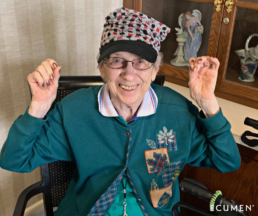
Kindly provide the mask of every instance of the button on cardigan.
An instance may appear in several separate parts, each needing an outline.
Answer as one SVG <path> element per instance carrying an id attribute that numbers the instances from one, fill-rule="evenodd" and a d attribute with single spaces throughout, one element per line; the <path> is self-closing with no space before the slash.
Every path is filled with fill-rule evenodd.
<path id="1" fill-rule="evenodd" d="M 147 116 L 138 117 L 137 120 L 128 125 L 118 117 L 109 118 L 99 113 L 97 96 L 101 87 L 96 87 L 79 90 L 69 95 L 56 105 L 54 109 L 43 119 L 38 119 L 31 116 L 27 112 L 16 119 L 11 128 L 0 154 L 0 167 L 15 172 L 30 172 L 42 164 L 60 160 L 74 161 L 77 165 L 66 195 L 59 205 L 56 215 L 63 216 L 104 215 L 112 204 L 115 198 L 124 172 L 127 174 L 131 188 L 144 215 L 166 216 L 171 215 L 171 210 L 174 204 L 180 200 L 179 191 L 178 176 L 186 163 L 190 165 L 216 169 L 224 173 L 236 170 L 240 165 L 240 157 L 238 149 L 230 130 L 231 126 L 223 115 L 221 110 L 215 115 L 206 119 L 191 102 L 171 89 L 153 84 L 151 86 L 158 98 L 158 105 L 155 114 Z M 131 140 L 125 135 L 127 131 L 130 135 Z"/>

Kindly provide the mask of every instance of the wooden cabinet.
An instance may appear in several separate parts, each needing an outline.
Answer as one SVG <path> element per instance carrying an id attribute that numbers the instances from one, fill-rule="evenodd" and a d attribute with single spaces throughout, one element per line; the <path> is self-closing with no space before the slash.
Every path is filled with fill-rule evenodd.
<path id="1" fill-rule="evenodd" d="M 221 2 L 220 11 L 216 10 L 215 0 L 128 0 L 124 0 L 124 7 L 131 8 L 140 11 L 162 22 L 171 28 L 171 32 L 165 41 L 161 45 L 161 51 L 164 55 L 164 63 L 159 73 L 166 76 L 166 81 L 188 87 L 188 66 L 180 67 L 169 64 L 171 60 L 175 58 L 174 54 L 178 45 L 176 41 L 176 33 L 175 28 L 179 27 L 178 22 L 178 18 L 180 14 L 188 11 L 192 12 L 195 8 L 202 12 L 202 18 L 201 22 L 204 27 L 204 32 L 202 36 L 202 44 L 198 52 L 198 56 L 216 56 L 221 63 L 215 92 L 216 96 L 229 100 L 254 108 L 258 109 L 258 72 L 256 73 L 254 82 L 244 82 L 239 79 L 242 65 L 238 56 L 235 52 L 236 50 L 245 49 L 245 44 L 248 37 L 254 33 L 258 33 L 258 0 L 216 0 Z M 255 47 L 258 43 L 258 37 L 254 37 L 250 40 L 249 47 Z M 231 6 L 231 11 L 228 10 L 228 6 Z"/>

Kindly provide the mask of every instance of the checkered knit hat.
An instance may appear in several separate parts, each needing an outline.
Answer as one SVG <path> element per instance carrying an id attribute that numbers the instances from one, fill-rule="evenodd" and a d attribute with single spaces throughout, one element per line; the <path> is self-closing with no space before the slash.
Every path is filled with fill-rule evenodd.
<path id="1" fill-rule="evenodd" d="M 152 63 L 156 61 L 158 53 L 160 49 L 160 42 L 164 40 L 169 32 L 170 32 L 170 28 L 154 19 L 137 11 L 125 8 L 122 7 L 109 14 L 106 18 L 106 23 L 104 24 L 104 28 L 101 39 L 101 44 L 100 51 L 98 59 L 98 64 L 106 57 L 111 54 L 115 52 L 121 51 L 125 51 L 133 53 L 143 58 Z"/>

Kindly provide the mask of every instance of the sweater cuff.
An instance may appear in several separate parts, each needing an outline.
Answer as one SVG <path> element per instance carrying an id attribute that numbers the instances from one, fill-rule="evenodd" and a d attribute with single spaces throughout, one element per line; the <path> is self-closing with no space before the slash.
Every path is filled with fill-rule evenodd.
<path id="1" fill-rule="evenodd" d="M 208 131 L 212 131 L 215 130 L 220 129 L 228 123 L 227 119 L 224 116 L 222 112 L 221 107 L 219 111 L 219 112 L 213 116 L 208 118 L 205 118 L 204 112 L 200 111 L 197 117 L 201 121 L 204 126 Z"/>
<path id="2" fill-rule="evenodd" d="M 19 126 L 20 124 L 23 129 L 25 128 L 26 132 L 30 134 L 33 133 L 38 133 L 40 128 L 44 125 L 47 120 L 47 116 L 44 117 L 44 119 L 37 118 L 33 116 L 32 116 L 28 113 L 28 109 L 30 108 L 27 108 L 24 114 L 17 118 L 15 121 Z"/>

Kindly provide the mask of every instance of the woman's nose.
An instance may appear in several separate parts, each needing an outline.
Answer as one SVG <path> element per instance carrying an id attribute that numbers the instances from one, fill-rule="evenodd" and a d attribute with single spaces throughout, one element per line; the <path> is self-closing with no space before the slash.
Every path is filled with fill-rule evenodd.
<path id="1" fill-rule="evenodd" d="M 134 63 L 131 62 L 127 62 L 126 68 L 125 66 L 122 73 L 123 74 L 121 74 L 124 79 L 128 80 L 132 80 L 134 78 L 135 74 L 135 70 L 132 64 Z"/>

